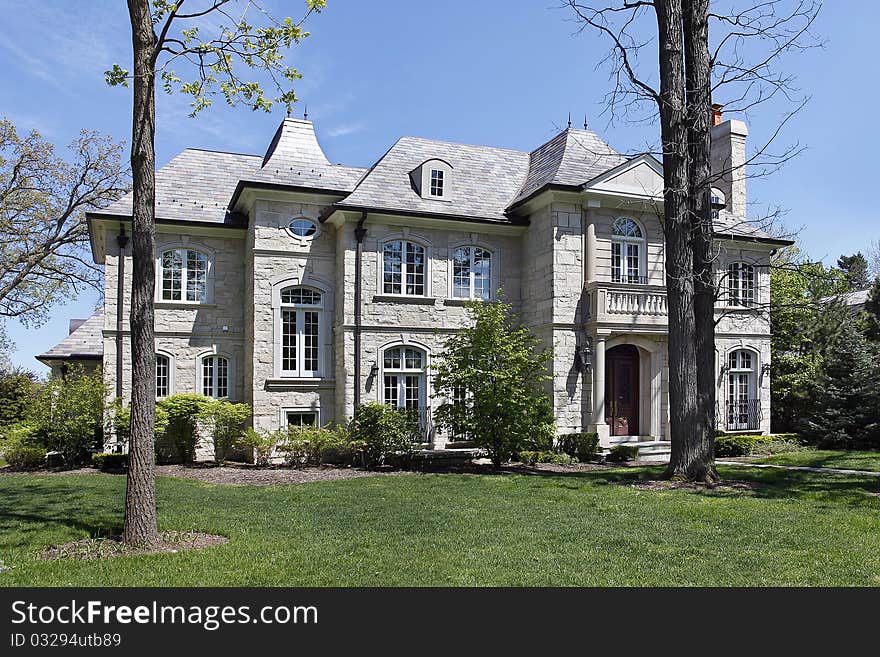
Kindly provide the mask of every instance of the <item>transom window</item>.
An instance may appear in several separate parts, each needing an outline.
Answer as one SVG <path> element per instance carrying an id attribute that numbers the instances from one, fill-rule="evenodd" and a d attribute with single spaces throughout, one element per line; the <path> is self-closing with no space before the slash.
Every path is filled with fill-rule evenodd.
<path id="1" fill-rule="evenodd" d="M 219 399 L 229 397 L 229 362 L 227 358 L 219 355 L 207 356 L 202 359 L 202 393 L 207 396 Z"/>
<path id="2" fill-rule="evenodd" d="M 383 294 L 403 294 L 417 296 L 426 296 L 426 266 L 425 247 L 417 243 L 404 240 L 399 240 L 386 243 L 383 247 Z"/>
<path id="3" fill-rule="evenodd" d="M 301 287 L 289 287 L 281 290 L 278 322 L 280 329 L 280 363 L 281 377 L 314 377 L 319 375 L 320 363 L 320 342 L 323 302 L 323 297 L 321 293 L 313 289 Z"/>
<path id="4" fill-rule="evenodd" d="M 208 256 L 196 250 L 186 249 L 170 249 L 162 252 L 161 257 L 161 300 L 175 301 L 206 302 L 207 296 Z"/>
<path id="5" fill-rule="evenodd" d="M 312 220 L 305 218 L 294 218 L 288 225 L 288 229 L 292 235 L 302 238 L 310 238 L 317 234 L 318 228 L 317 224 Z"/>
<path id="6" fill-rule="evenodd" d="M 728 390 L 726 410 L 727 428 L 731 430 L 741 430 L 756 429 L 760 426 L 759 409 L 759 402 L 756 395 L 755 356 L 750 350 L 737 350 L 728 353 Z"/>
<path id="7" fill-rule="evenodd" d="M 395 347 L 384 350 L 383 358 L 383 386 L 384 402 L 394 407 L 419 411 L 425 407 L 426 398 L 425 385 L 425 354 L 420 350 L 408 347 Z"/>
<path id="8" fill-rule="evenodd" d="M 156 354 L 156 397 L 159 398 L 167 397 L 170 393 L 170 357 L 160 354 Z"/>
<path id="9" fill-rule="evenodd" d="M 753 305 L 755 301 L 755 271 L 752 265 L 744 263 L 733 263 L 728 266 L 728 306 L 741 306 L 745 307 Z"/>
<path id="10" fill-rule="evenodd" d="M 463 246 L 455 249 L 453 255 L 453 284 L 452 297 L 460 298 L 489 300 L 491 295 L 491 267 L 492 255 L 488 250 L 473 246 Z"/>
<path id="11" fill-rule="evenodd" d="M 646 275 L 645 254 L 645 237 L 641 228 L 633 219 L 623 217 L 616 219 L 612 227 L 612 249 L 611 254 L 612 282 L 637 284 L 647 282 Z"/>
<path id="12" fill-rule="evenodd" d="M 444 196 L 444 181 L 445 171 L 438 169 L 431 169 L 430 186 L 430 195 L 434 197 L 440 197 Z"/>

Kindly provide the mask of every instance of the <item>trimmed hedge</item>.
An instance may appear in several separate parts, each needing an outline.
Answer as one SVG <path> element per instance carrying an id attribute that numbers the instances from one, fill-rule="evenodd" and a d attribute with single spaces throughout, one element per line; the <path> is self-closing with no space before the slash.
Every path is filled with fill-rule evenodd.
<path id="1" fill-rule="evenodd" d="M 15 445 L 4 450 L 3 456 L 13 469 L 33 469 L 41 466 L 45 463 L 46 451 L 44 448 Z"/>
<path id="2" fill-rule="evenodd" d="M 579 432 L 560 435 L 557 439 L 557 451 L 574 458 L 581 462 L 588 462 L 596 455 L 599 449 L 599 438 L 597 432 Z"/>
<path id="3" fill-rule="evenodd" d="M 755 452 L 760 445 L 769 443 L 772 439 L 770 436 L 760 435 L 741 435 L 734 434 L 715 437 L 715 453 L 716 457 L 733 457 L 746 456 Z"/>
<path id="4" fill-rule="evenodd" d="M 128 455 L 119 453 L 96 453 L 92 455 L 92 466 L 103 471 L 122 471 L 127 469 L 128 461 Z"/>
<path id="5" fill-rule="evenodd" d="M 565 453 L 558 453 L 550 451 L 544 451 L 524 450 L 519 452 L 519 458 L 521 462 L 527 465 L 534 465 L 537 463 L 547 463 L 559 465 L 570 465 L 578 463 L 578 459 Z"/>
<path id="6" fill-rule="evenodd" d="M 631 461 L 637 459 L 639 454 L 639 447 L 634 445 L 623 445 L 619 444 L 611 447 L 606 459 L 613 462 L 620 462 Z"/>

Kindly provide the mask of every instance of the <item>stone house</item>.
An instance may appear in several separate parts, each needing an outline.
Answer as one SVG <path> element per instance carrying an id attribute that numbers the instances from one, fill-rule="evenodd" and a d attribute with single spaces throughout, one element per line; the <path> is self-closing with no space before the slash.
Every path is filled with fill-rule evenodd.
<path id="1" fill-rule="evenodd" d="M 156 172 L 156 394 L 201 393 L 252 404 L 254 428 L 273 429 L 293 424 L 345 422 L 360 402 L 377 401 L 420 410 L 426 445 L 442 449 L 451 438 L 432 427 L 432 362 L 447 336 L 467 322 L 465 300 L 505 298 L 553 353 L 551 394 L 559 431 L 597 430 L 604 445 L 630 441 L 662 451 L 668 445 L 667 326 L 663 239 L 658 210 L 662 203 L 662 165 L 650 155 L 627 157 L 617 153 L 590 130 L 568 128 L 530 152 L 402 137 L 369 169 L 330 164 L 319 145 L 311 121 L 286 118 L 262 156 L 187 149 Z M 713 129 L 713 167 L 720 173 L 713 193 L 720 288 L 717 339 L 719 426 L 729 431 L 769 432 L 769 321 L 759 307 L 769 304 L 769 259 L 773 250 L 787 244 L 746 223 L 745 123 L 718 118 Z M 104 309 L 82 325 L 93 333 L 90 343 L 116 396 L 129 396 L 130 196 L 88 216 L 94 261 L 106 267 Z M 64 355 L 65 342 L 41 357 Z"/>

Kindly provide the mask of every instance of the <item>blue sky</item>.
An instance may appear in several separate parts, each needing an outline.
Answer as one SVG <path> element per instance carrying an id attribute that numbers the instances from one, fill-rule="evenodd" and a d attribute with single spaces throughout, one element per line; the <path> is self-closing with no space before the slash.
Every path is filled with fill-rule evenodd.
<path id="1" fill-rule="evenodd" d="M 607 70 L 595 67 L 607 51 L 607 43 L 590 34 L 576 35 L 568 13 L 554 0 L 450 0 L 442 3 L 407 0 L 329 0 L 327 10 L 308 23 L 312 35 L 287 58 L 305 77 L 295 87 L 312 119 L 330 161 L 369 167 L 399 136 L 410 135 L 527 150 L 533 149 L 564 127 L 569 111 L 576 126 L 587 114 L 590 126 L 620 152 L 638 151 L 656 139 L 656 126 L 609 125 L 602 102 L 609 85 Z M 788 209 L 787 225 L 802 229 L 798 239 L 809 256 L 833 263 L 840 254 L 866 249 L 872 239 L 880 238 L 880 219 L 870 190 L 876 186 L 877 114 L 880 92 L 874 83 L 876 27 L 880 22 L 880 2 L 828 2 L 815 28 L 827 41 L 826 47 L 789 57 L 785 65 L 812 100 L 783 133 L 780 144 L 800 143 L 808 150 L 769 179 L 750 181 L 750 199 Z M 131 58 L 126 5 L 118 0 L 43 0 L 31 3 L 0 0 L 0 13 L 4 18 L 4 39 L 0 41 L 0 112 L 22 129 L 35 128 L 57 145 L 68 143 L 81 128 L 95 129 L 127 141 L 130 130 L 130 93 L 106 87 L 102 73 L 116 61 L 125 67 Z M 218 105 L 189 120 L 188 103 L 180 97 L 159 97 L 156 159 L 161 166 L 186 146 L 262 154 L 283 115 L 279 111 L 269 115 Z M 98 295 L 86 294 L 55 309 L 52 320 L 36 330 L 10 324 L 7 328 L 18 346 L 12 361 L 39 371 L 45 370 L 33 357 L 66 336 L 68 318 L 89 316 Z M 779 121 L 781 108 L 765 106 L 747 117 L 754 145 L 766 137 Z M 267 1 L 281 15 L 300 11 L 301 2 Z"/>

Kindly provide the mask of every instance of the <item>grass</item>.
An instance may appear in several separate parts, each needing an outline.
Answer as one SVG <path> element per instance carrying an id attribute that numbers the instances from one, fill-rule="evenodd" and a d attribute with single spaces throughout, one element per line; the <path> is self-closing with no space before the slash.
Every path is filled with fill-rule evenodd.
<path id="1" fill-rule="evenodd" d="M 761 459 L 755 462 L 782 465 L 803 466 L 848 469 L 876 472 L 880 472 L 880 451 L 861 451 L 819 450 L 810 449 L 799 451 L 778 454 Z"/>
<path id="2" fill-rule="evenodd" d="M 111 475 L 0 476 L 0 560 L 13 568 L 0 574 L 0 585 L 72 586 L 331 585 L 880 585 L 880 499 L 877 478 L 725 467 L 722 476 L 759 483 L 755 491 L 640 490 L 627 485 L 624 479 L 657 476 L 656 467 L 555 475 L 422 475 L 363 478 L 279 487 L 235 487 L 164 478 L 158 480 L 160 530 L 195 530 L 229 536 L 230 543 L 200 551 L 120 557 L 95 561 L 41 561 L 36 555 L 50 545 L 117 532 L 121 524 L 125 478 Z"/>

